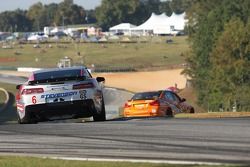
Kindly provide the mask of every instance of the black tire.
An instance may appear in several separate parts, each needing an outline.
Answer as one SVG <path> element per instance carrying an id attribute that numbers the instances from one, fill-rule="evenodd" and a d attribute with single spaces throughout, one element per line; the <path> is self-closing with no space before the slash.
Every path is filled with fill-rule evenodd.
<path id="1" fill-rule="evenodd" d="M 95 109 L 93 117 L 93 119 L 95 122 L 98 121 L 106 121 L 106 116 L 105 107 L 104 100 L 102 100 L 102 108 L 100 112 L 99 110 L 99 112 Z"/>
<path id="2" fill-rule="evenodd" d="M 31 114 L 30 113 L 26 113 L 24 117 L 22 118 L 21 119 L 19 115 L 17 112 L 17 117 L 19 125 L 20 124 L 34 124 L 38 122 L 34 119 L 33 119 Z"/>
<path id="3" fill-rule="evenodd" d="M 195 111 L 193 107 L 189 109 L 189 113 L 195 113 Z"/>
<path id="4" fill-rule="evenodd" d="M 166 112 L 166 116 L 169 117 L 173 117 L 173 113 L 171 108 L 168 108 Z"/>

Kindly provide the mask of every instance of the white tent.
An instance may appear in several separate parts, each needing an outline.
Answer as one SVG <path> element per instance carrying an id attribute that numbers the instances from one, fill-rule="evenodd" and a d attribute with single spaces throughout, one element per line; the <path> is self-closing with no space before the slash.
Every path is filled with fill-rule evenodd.
<path id="1" fill-rule="evenodd" d="M 172 15 L 170 18 L 170 23 L 174 25 L 175 26 L 174 29 L 177 30 L 184 30 L 185 26 L 187 22 L 186 18 L 185 20 L 186 15 L 185 12 L 183 13 L 178 15 L 174 13 Z"/>
<path id="2" fill-rule="evenodd" d="M 125 34 L 123 35 L 130 35 L 131 30 L 130 32 L 130 30 L 135 27 L 136 27 L 135 25 L 128 23 L 121 23 L 121 24 L 114 26 L 109 29 L 110 32 L 115 34 L 116 33 L 121 32 Z"/>
<path id="3" fill-rule="evenodd" d="M 160 15 L 156 15 L 155 13 L 152 13 L 150 18 L 145 22 L 137 27 L 131 29 L 133 35 L 134 34 L 139 35 L 164 34 L 173 34 L 179 31 L 183 31 L 185 26 L 185 13 L 178 15 L 174 13 L 169 17 L 164 13 Z"/>

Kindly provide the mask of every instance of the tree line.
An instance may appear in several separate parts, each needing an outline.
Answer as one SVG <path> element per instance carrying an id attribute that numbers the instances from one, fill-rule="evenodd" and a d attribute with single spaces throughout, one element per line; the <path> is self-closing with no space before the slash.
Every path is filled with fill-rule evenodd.
<path id="1" fill-rule="evenodd" d="M 73 0 L 65 0 L 59 4 L 53 3 L 46 5 L 44 5 L 40 2 L 34 4 L 27 10 L 23 10 L 19 9 L 12 11 L 7 11 L 0 13 L 0 31 L 17 32 L 42 31 L 44 26 L 57 26 L 70 25 L 81 24 L 92 23 L 96 22 L 94 15 L 94 10 L 86 10 L 82 7 L 78 5 L 74 4 Z"/>
<path id="2" fill-rule="evenodd" d="M 110 27 L 118 24 L 123 22 L 124 23 L 129 23 L 137 25 L 141 24 L 147 20 L 153 12 L 157 14 L 166 13 L 166 15 L 171 16 L 172 13 L 180 14 L 184 12 L 188 7 L 189 3 L 186 3 L 185 0 L 171 0 L 166 1 L 154 0 L 125 0 L 127 1 L 121 0 L 102 0 L 102 2 L 100 6 L 96 8 L 96 17 L 99 25 L 105 30 L 106 30 Z"/>
<path id="3" fill-rule="evenodd" d="M 250 111 L 250 41 L 249 43 L 250 37 L 250 1 L 248 0 L 196 0 L 190 0 L 190 8 L 187 10 L 189 38 L 191 45 L 191 51 L 186 55 L 186 59 L 189 65 L 187 69 L 183 72 L 191 76 L 194 86 L 198 93 L 198 103 L 208 110 L 213 111 Z"/>
<path id="4" fill-rule="evenodd" d="M 87 24 L 94 24 L 103 28 L 104 31 L 108 30 L 108 28 L 115 25 L 123 22 L 127 22 L 138 25 L 142 23 L 149 18 L 152 12 L 158 13 L 159 14 L 164 12 L 170 16 L 174 12 L 178 14 L 184 12 L 187 7 L 185 1 L 186 0 L 174 0 L 170 1 L 150 0 L 126 0 L 128 1 L 120 0 L 103 0 L 100 6 L 95 9 L 91 10 L 87 10 L 83 7 L 76 4 L 75 5 L 73 0 L 65 0 L 60 3 L 52 3 L 45 5 L 40 2 L 34 4 L 27 10 L 23 10 L 19 9 L 12 11 L 7 11 L 0 13 L 0 31 L 19 32 L 42 31 L 44 26 L 62 26 L 66 25 Z"/>

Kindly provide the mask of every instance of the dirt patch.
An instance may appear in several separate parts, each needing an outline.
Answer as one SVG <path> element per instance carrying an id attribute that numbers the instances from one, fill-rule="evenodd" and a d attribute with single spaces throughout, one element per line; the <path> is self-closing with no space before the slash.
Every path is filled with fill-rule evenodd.
<path id="1" fill-rule="evenodd" d="M 195 90 L 191 87 L 183 89 L 179 92 L 179 94 L 180 96 L 186 99 L 188 103 L 192 105 L 194 107 L 196 114 L 197 112 L 202 113 L 206 112 L 203 108 L 197 105 L 197 94 Z"/>
<path id="2" fill-rule="evenodd" d="M 186 83 L 186 77 L 183 75 L 181 73 L 183 69 L 170 69 L 172 70 L 167 70 L 148 72 L 141 72 L 119 73 L 104 73 L 92 74 L 96 77 L 97 76 L 101 76 L 105 77 L 106 80 L 105 85 L 112 87 L 115 87 L 124 89 L 135 92 L 147 91 L 156 90 L 160 90 L 165 89 L 171 86 L 177 85 L 179 89 L 183 89 L 185 87 Z"/>

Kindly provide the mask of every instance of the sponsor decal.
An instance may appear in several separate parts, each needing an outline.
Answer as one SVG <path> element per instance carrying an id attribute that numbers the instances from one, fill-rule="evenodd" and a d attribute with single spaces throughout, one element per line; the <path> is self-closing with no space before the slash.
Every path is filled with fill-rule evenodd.
<path id="1" fill-rule="evenodd" d="M 81 90 L 80 92 L 79 90 L 80 98 L 80 99 L 84 100 L 87 99 L 87 95 L 86 97 L 87 91 L 85 90 Z"/>
<path id="2" fill-rule="evenodd" d="M 77 95 L 77 92 L 67 92 L 63 93 L 55 93 L 43 95 L 41 95 L 42 100 L 43 98 L 47 99 L 56 98 L 60 98 L 64 97 Z"/>

